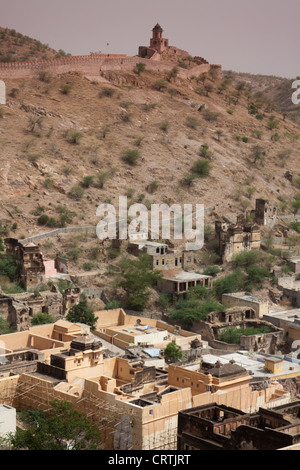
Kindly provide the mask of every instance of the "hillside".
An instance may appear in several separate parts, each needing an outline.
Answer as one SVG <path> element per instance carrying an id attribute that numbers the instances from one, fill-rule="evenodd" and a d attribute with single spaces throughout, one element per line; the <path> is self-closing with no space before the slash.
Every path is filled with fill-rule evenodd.
<path id="1" fill-rule="evenodd" d="M 62 226 L 95 226 L 99 221 L 96 212 L 97 206 L 105 202 L 112 203 L 118 209 L 118 196 L 127 196 L 129 205 L 140 201 L 150 209 L 151 203 L 186 204 L 204 203 L 206 210 L 206 225 L 212 225 L 217 218 L 235 221 L 238 214 L 254 207 L 256 197 L 265 198 L 276 205 L 280 212 L 290 213 L 290 204 L 299 189 L 299 172 L 300 126 L 273 109 L 268 99 L 255 99 L 247 88 L 238 86 L 228 79 L 218 80 L 209 75 L 188 81 L 147 70 L 143 72 L 110 72 L 93 79 L 74 73 L 57 76 L 44 72 L 31 79 L 6 80 L 8 104 L 0 107 L 0 178 L 2 191 L 0 205 L 1 236 L 24 238 Z M 101 256 L 93 258 L 93 268 L 102 270 L 104 276 L 110 260 L 101 243 L 85 236 L 76 235 L 44 240 L 42 245 L 45 256 L 53 257 L 57 252 L 67 255 L 73 273 L 84 274 L 83 263 L 91 261 L 92 248 L 97 248 Z M 207 174 L 199 175 L 192 168 L 199 159 L 206 166 Z M 284 176 L 288 170 L 293 174 L 292 182 Z M 126 159 L 123 153 L 129 150 Z"/>
<path id="2" fill-rule="evenodd" d="M 0 27 L 0 62 L 7 62 L 30 61 L 45 60 L 64 56 L 67 54 L 62 50 L 56 51 L 45 44 L 43 44 L 38 40 L 22 34 L 11 29 Z"/>
<path id="3" fill-rule="evenodd" d="M 298 78 L 290 79 L 274 76 L 258 75 L 260 74 L 255 75 L 247 73 L 238 73 L 230 71 L 225 73 L 232 78 L 234 83 L 244 83 L 251 89 L 252 93 L 258 97 L 262 94 L 273 102 L 276 106 L 277 111 L 297 122 L 300 123 L 300 105 L 293 104 L 291 98 L 293 92 L 292 85 L 293 81 Z"/>

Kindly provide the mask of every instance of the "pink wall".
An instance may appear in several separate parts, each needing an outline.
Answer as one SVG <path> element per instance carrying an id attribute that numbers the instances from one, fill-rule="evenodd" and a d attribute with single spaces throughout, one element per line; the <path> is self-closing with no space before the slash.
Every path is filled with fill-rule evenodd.
<path id="1" fill-rule="evenodd" d="M 57 274 L 57 270 L 55 268 L 55 262 L 54 260 L 50 260 L 44 259 L 43 264 L 44 262 L 45 272 L 45 276 L 52 276 Z"/>

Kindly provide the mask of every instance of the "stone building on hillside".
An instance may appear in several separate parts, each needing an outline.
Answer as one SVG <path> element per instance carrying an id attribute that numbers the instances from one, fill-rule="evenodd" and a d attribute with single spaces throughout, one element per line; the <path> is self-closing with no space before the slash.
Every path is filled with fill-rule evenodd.
<path id="1" fill-rule="evenodd" d="M 220 221 L 216 221 L 215 226 L 215 233 L 218 244 L 218 252 L 223 262 L 230 262 L 234 255 L 244 251 L 255 250 L 260 250 L 261 234 L 260 229 L 258 225 L 246 222 L 244 218 L 238 217 L 236 223 L 225 223 Z"/>
<path id="2" fill-rule="evenodd" d="M 223 311 L 218 311 L 210 313 L 205 321 L 194 322 L 192 330 L 200 334 L 203 339 L 207 341 L 212 348 L 231 351 L 246 350 L 252 352 L 262 352 L 272 354 L 276 354 L 282 345 L 285 334 L 283 329 L 278 327 L 267 321 L 259 319 L 255 310 L 249 307 L 232 307 Z M 240 335 L 239 342 L 224 342 L 222 334 L 227 331 L 238 332 Z M 251 334 L 246 330 L 252 328 L 253 333 Z M 246 333 L 243 335 L 243 329 Z"/>
<path id="3" fill-rule="evenodd" d="M 140 46 L 138 52 L 138 56 L 143 59 L 149 59 L 153 61 L 162 61 L 165 63 L 180 63 L 180 61 L 188 59 L 194 69 L 198 66 L 206 66 L 205 72 L 213 71 L 217 77 L 221 78 L 222 74 L 221 66 L 209 64 L 209 62 L 203 58 L 199 56 L 192 57 L 187 51 L 169 45 L 169 40 L 163 37 L 163 30 L 159 23 L 157 23 L 152 30 L 152 36 L 149 46 Z"/>
<path id="4" fill-rule="evenodd" d="M 249 213 L 252 214 L 254 222 L 260 226 L 266 226 L 272 228 L 276 225 L 277 219 L 277 207 L 270 205 L 269 201 L 262 199 L 256 199 L 255 207 L 256 208 Z"/>
<path id="5" fill-rule="evenodd" d="M 64 274 L 68 274 L 68 269 L 67 260 L 59 256 L 57 256 L 54 260 L 45 258 L 40 248 L 40 246 L 32 242 L 26 242 L 12 238 L 8 238 L 4 240 L 6 248 L 6 252 L 13 255 L 17 268 L 19 279 L 25 290 L 32 290 L 46 284 L 51 278 L 55 278 L 59 273 Z"/>
<path id="6" fill-rule="evenodd" d="M 43 291 L 36 293 L 27 292 L 18 294 L 8 294 L 0 293 L 0 317 L 6 319 L 10 326 L 15 328 L 19 331 L 26 331 L 31 325 L 31 320 L 34 315 L 41 313 L 46 313 L 54 317 L 55 320 L 63 319 L 68 313 L 72 306 L 78 304 L 80 297 L 80 288 L 66 289 L 61 293 L 54 285 L 51 290 Z"/>

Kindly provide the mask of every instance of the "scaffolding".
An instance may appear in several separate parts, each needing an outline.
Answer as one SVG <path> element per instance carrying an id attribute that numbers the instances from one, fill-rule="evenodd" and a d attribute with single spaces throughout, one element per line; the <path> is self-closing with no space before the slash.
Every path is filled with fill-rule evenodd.
<path id="1" fill-rule="evenodd" d="M 84 389 L 80 397 L 54 389 L 59 382 L 42 380 L 29 373 L 4 379 L 7 385 L 0 387 L 0 403 L 8 404 L 15 407 L 19 411 L 40 408 L 47 412 L 51 410 L 51 402 L 59 400 L 64 401 L 71 401 L 75 409 L 81 412 L 97 426 L 101 435 L 101 440 L 105 443 L 104 448 L 108 450 L 177 450 L 177 415 L 169 416 L 163 425 L 159 421 L 165 417 L 143 423 L 143 414 L 140 407 L 123 402 L 124 407 L 118 399 L 113 403 L 88 390 Z"/>

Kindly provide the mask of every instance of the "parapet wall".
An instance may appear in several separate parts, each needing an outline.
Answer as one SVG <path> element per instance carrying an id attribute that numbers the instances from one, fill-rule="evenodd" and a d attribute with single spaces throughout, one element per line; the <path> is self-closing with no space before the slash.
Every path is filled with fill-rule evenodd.
<path id="1" fill-rule="evenodd" d="M 0 79 L 34 78 L 40 71 L 47 71 L 54 74 L 62 74 L 72 72 L 76 72 L 92 76 L 99 76 L 101 72 L 110 71 L 115 71 L 132 70 L 135 65 L 141 62 L 145 63 L 148 70 L 163 72 L 169 72 L 175 65 L 171 63 L 141 58 L 137 56 L 133 57 L 120 54 L 93 54 L 84 56 L 73 56 L 49 60 L 25 62 L 18 62 L 0 63 Z M 178 67 L 178 77 L 187 79 L 193 76 L 198 76 L 213 69 L 220 78 L 222 74 L 220 65 L 202 64 L 191 69 L 185 69 Z"/>

